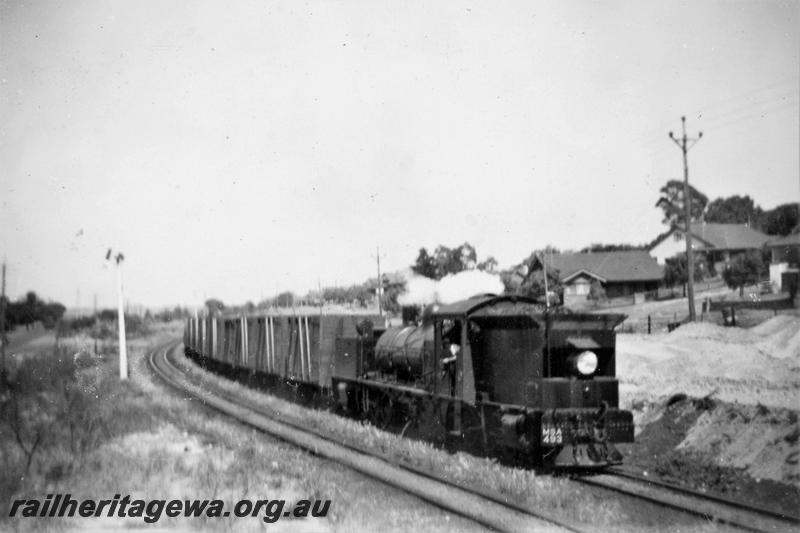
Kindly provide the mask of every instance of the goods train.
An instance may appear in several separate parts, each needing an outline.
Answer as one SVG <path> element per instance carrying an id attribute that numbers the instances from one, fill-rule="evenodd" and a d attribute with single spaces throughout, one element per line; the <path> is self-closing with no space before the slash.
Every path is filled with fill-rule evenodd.
<path id="1" fill-rule="evenodd" d="M 544 309 L 536 300 L 522 297 L 482 295 L 451 304 L 431 306 L 399 327 L 383 327 L 383 320 L 377 316 L 307 314 L 240 317 L 212 317 L 189 319 L 184 335 L 185 353 L 211 369 L 258 381 L 263 385 L 292 390 L 300 398 L 326 402 L 348 415 L 366 418 L 378 427 L 399 429 L 403 435 L 500 457 L 508 457 L 550 467 L 601 467 L 622 462 L 622 456 L 613 444 L 633 441 L 634 430 L 631 412 L 618 409 L 618 381 L 615 376 L 615 329 L 625 315 L 556 312 Z"/>

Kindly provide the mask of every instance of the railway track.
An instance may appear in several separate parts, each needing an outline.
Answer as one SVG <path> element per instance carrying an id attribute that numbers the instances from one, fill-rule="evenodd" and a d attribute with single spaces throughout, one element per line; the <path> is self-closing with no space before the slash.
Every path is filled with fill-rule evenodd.
<path id="1" fill-rule="evenodd" d="M 635 497 L 692 514 L 752 531 L 769 532 L 800 531 L 800 517 L 788 515 L 784 513 L 717 495 L 702 492 L 640 475 L 620 467 L 608 468 L 607 473 L 580 478 L 580 482 Z"/>
<path id="2" fill-rule="evenodd" d="M 207 383 L 202 386 L 171 363 L 167 355 L 181 344 L 173 343 L 151 351 L 149 365 L 159 377 L 173 387 L 194 397 L 206 404 L 266 433 L 392 486 L 401 489 L 446 511 L 471 520 L 496 531 L 569 531 L 582 532 L 590 529 L 509 503 L 481 492 L 458 486 L 410 468 L 395 464 L 375 455 L 329 438 L 285 420 L 279 420 L 271 413 L 218 390 L 210 390 Z"/>
<path id="3" fill-rule="evenodd" d="M 498 531 L 589 531 L 593 528 L 507 501 L 499 495 L 442 480 L 414 467 L 397 462 L 386 457 L 321 434 L 285 419 L 276 419 L 276 413 L 210 386 L 199 378 L 185 373 L 170 362 L 168 355 L 180 346 L 180 342 L 175 342 L 150 352 L 150 366 L 159 377 L 174 387 L 255 428 L 414 495 L 438 507 Z M 800 531 L 797 518 L 635 475 L 617 467 L 606 473 L 580 477 L 576 481 L 691 515 L 752 531 Z"/>

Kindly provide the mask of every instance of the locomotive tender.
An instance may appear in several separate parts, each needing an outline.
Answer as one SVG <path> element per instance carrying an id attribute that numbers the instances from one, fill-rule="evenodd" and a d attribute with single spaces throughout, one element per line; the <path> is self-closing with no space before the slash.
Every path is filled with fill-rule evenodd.
<path id="1" fill-rule="evenodd" d="M 372 328 L 378 318 L 353 315 L 316 315 L 189 319 L 184 338 L 186 354 L 215 369 L 247 375 L 269 387 L 290 388 L 303 397 L 325 399 L 352 416 L 363 416 L 379 427 L 401 428 L 402 435 L 453 445 L 480 453 L 504 456 L 556 467 L 601 467 L 622 462 L 614 443 L 633 442 L 634 431 L 632 413 L 618 409 L 618 381 L 615 376 L 615 328 L 625 315 L 564 313 L 547 310 L 533 299 L 511 296 L 480 295 L 460 302 L 427 307 L 421 321 L 387 328 Z"/>

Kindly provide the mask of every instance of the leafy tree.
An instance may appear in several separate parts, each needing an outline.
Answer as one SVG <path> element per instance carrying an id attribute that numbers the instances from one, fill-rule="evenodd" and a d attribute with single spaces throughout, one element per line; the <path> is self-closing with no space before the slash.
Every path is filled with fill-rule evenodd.
<path id="1" fill-rule="evenodd" d="M 661 196 L 655 206 L 660 207 L 664 213 L 663 223 L 668 224 L 672 227 L 684 222 L 685 215 L 684 188 L 684 183 L 679 180 L 669 180 L 660 190 Z M 691 205 L 691 221 L 696 221 L 700 219 L 708 202 L 707 196 L 695 188 L 690 183 Z"/>
<path id="2" fill-rule="evenodd" d="M 65 306 L 57 302 L 49 303 L 44 305 L 40 312 L 40 319 L 46 326 L 51 327 L 62 318 L 66 310 Z"/>
<path id="3" fill-rule="evenodd" d="M 426 248 L 420 248 L 418 256 L 415 262 L 412 266 L 412 271 L 418 275 L 430 278 L 432 279 L 436 277 L 436 263 L 433 257 L 427 252 Z"/>
<path id="4" fill-rule="evenodd" d="M 600 282 L 596 279 L 591 282 L 590 286 L 590 290 L 588 295 L 588 299 L 597 302 L 606 300 L 606 293 L 604 288 Z"/>
<path id="5" fill-rule="evenodd" d="M 498 262 L 490 257 L 479 265 L 477 263 L 477 254 L 474 246 L 466 242 L 453 249 L 443 245 L 438 245 L 433 254 L 429 254 L 425 248 L 421 248 L 412 269 L 416 274 L 437 280 L 449 275 L 482 266 L 486 268 L 496 268 Z"/>
<path id="6" fill-rule="evenodd" d="M 688 283 L 688 265 L 686 253 L 680 253 L 665 260 L 664 278 L 665 284 L 670 287 Z M 702 258 L 695 254 L 694 269 L 694 281 L 702 281 L 708 276 L 712 275 L 709 266 Z"/>
<path id="7" fill-rule="evenodd" d="M 440 279 L 450 274 L 455 274 L 462 271 L 474 269 L 477 262 L 477 256 L 475 248 L 466 242 L 461 245 L 452 249 L 442 245 L 438 246 L 434 253 L 434 259 L 436 266 L 436 274 L 435 279 Z"/>
<path id="8" fill-rule="evenodd" d="M 739 289 L 740 298 L 743 294 L 744 286 L 754 284 L 758 282 L 762 275 L 766 274 L 766 268 L 763 260 L 761 251 L 756 250 L 752 250 L 736 256 L 726 267 L 722 274 L 723 279 L 728 286 L 733 289 Z"/>
<path id="9" fill-rule="evenodd" d="M 494 273 L 497 271 L 498 263 L 496 259 L 492 256 L 488 256 L 485 260 L 477 264 L 477 269 L 483 271 L 490 273 Z"/>
<path id="10" fill-rule="evenodd" d="M 606 244 L 594 243 L 580 250 L 580 253 L 595 252 L 627 251 L 634 250 L 640 250 L 645 249 L 645 245 L 619 244 Z"/>
<path id="11" fill-rule="evenodd" d="M 386 311 L 392 313 L 400 313 L 401 307 L 397 301 L 400 294 L 402 294 L 405 290 L 403 285 L 389 284 L 391 285 L 385 287 L 381 299 L 382 308 Z"/>
<path id="12" fill-rule="evenodd" d="M 501 278 L 505 286 L 505 293 L 533 297 L 543 301 L 545 297 L 545 268 L 541 258 L 546 256 L 543 250 L 534 252 L 521 264 L 509 270 L 501 272 Z M 563 287 L 561 283 L 559 270 L 547 267 L 547 288 L 551 295 L 555 294 L 559 302 L 563 299 Z M 544 250 L 551 250 L 550 246 Z"/>
<path id="13" fill-rule="evenodd" d="M 54 326 L 57 321 L 61 319 L 66 309 L 63 305 L 57 302 L 53 302 L 47 303 L 41 300 L 34 291 L 28 291 L 24 297 L 13 303 L 6 303 L 6 311 L 7 327 L 12 327 L 18 325 L 24 325 L 27 327 L 36 322 L 40 321 L 48 327 Z"/>
<path id="14" fill-rule="evenodd" d="M 99 319 L 105 321 L 113 321 L 117 320 L 118 314 L 117 310 L 111 309 L 102 309 L 99 314 Z"/>
<path id="15" fill-rule="evenodd" d="M 800 204 L 794 202 L 780 205 L 763 213 L 761 225 L 762 231 L 769 235 L 789 235 L 796 228 L 800 222 L 799 217 Z"/>
<path id="16" fill-rule="evenodd" d="M 277 305 L 290 307 L 294 305 L 295 299 L 295 295 L 290 291 L 284 291 L 276 296 L 276 301 Z"/>
<path id="17" fill-rule="evenodd" d="M 748 224 L 755 226 L 759 225 L 763 211 L 748 195 L 743 196 L 735 195 L 725 198 L 718 198 L 709 203 L 706 209 L 705 218 L 707 222 L 717 223 Z"/>
<path id="18" fill-rule="evenodd" d="M 360 284 L 355 284 L 348 287 L 325 287 L 322 291 L 322 297 L 325 302 L 342 304 L 356 302 L 362 306 L 373 299 L 375 285 L 373 281 L 371 289 L 368 283 Z"/>

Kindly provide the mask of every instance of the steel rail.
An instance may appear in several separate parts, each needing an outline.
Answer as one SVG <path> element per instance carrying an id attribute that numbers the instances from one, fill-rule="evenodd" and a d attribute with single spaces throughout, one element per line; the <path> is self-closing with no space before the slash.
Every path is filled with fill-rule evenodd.
<path id="1" fill-rule="evenodd" d="M 708 493 L 659 479 L 653 479 L 621 467 L 614 467 L 609 469 L 609 473 L 618 476 L 662 486 L 666 488 L 734 507 L 745 510 L 754 514 L 781 521 L 785 521 L 791 525 L 800 526 L 800 515 L 789 513 L 739 500 L 735 498 L 729 498 L 717 493 Z"/>
<path id="2" fill-rule="evenodd" d="M 171 386 L 248 425 L 319 456 L 323 457 L 413 495 L 435 506 L 463 517 L 496 531 L 590 531 L 586 527 L 540 513 L 469 488 L 435 477 L 431 475 L 386 459 L 376 454 L 336 440 L 286 420 L 278 420 L 272 415 L 222 391 L 210 390 L 207 383 L 204 388 L 191 381 L 184 372 L 174 366 L 166 354 L 180 346 L 179 341 L 152 350 L 149 357 L 150 366 L 159 377 Z"/>
<path id="3" fill-rule="evenodd" d="M 608 469 L 605 473 L 581 477 L 575 479 L 582 483 L 606 489 L 699 516 L 748 530 L 760 532 L 791 531 L 800 531 L 800 519 L 780 512 L 725 498 L 718 495 L 708 494 L 685 487 L 637 475 L 618 467 Z"/>

